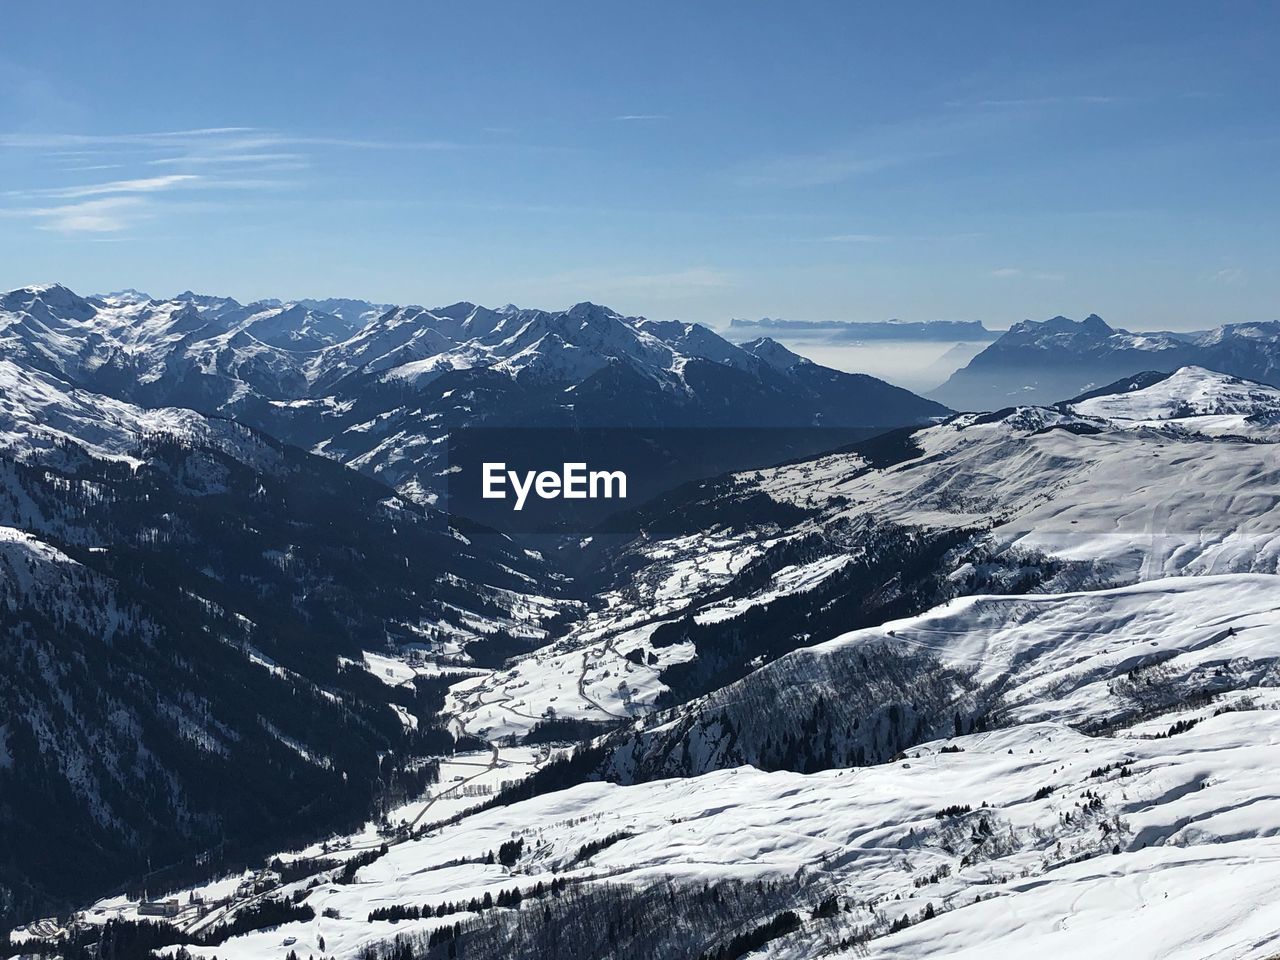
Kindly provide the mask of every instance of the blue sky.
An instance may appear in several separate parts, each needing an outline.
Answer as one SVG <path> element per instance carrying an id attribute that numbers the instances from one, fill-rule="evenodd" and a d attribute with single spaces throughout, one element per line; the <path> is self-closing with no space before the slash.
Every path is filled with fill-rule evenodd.
<path id="1" fill-rule="evenodd" d="M 629 312 L 723 324 L 732 316 L 846 319 L 978 318 L 998 327 L 1026 317 L 1095 312 L 1128 328 L 1198 328 L 1222 322 L 1279 318 L 1280 110 L 1280 8 L 1269 4 L 784 3 L 330 3 L 72 3 L 8 5 L 0 50 L 0 287 L 59 280 L 85 292 L 135 286 L 161 296 L 189 287 L 246 298 L 344 295 L 432 305 L 462 299 L 555 307 L 590 298 Z"/>

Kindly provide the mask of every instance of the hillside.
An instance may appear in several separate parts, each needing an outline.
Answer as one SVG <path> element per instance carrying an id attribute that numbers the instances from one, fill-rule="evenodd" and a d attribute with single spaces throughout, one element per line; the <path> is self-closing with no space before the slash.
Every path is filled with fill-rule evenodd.
<path id="1" fill-rule="evenodd" d="M 189 872 L 198 854 L 209 863 L 237 863 L 290 836 L 361 822 L 389 798 L 413 794 L 435 775 L 419 758 L 452 751 L 453 741 L 438 719 L 445 684 L 427 680 L 391 688 L 366 670 L 364 653 L 413 644 L 466 667 L 466 646 L 500 631 L 537 642 L 563 604 L 547 567 L 492 541 L 474 544 L 443 520 L 354 472 L 231 423 L 180 410 L 146 410 L 74 389 L 50 376 L 5 363 L 0 412 L 0 544 L 4 568 L 0 748 L 0 908 L 8 916 L 66 908 L 70 901 L 172 866 Z"/>

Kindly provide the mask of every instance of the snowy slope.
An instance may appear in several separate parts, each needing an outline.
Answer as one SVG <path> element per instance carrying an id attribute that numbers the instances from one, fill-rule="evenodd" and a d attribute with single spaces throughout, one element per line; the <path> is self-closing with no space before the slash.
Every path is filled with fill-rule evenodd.
<path id="1" fill-rule="evenodd" d="M 844 516 L 874 512 L 880 518 L 938 527 L 983 526 L 1002 544 L 1041 551 L 1069 560 L 1088 561 L 1121 578 L 1250 570 L 1273 571 L 1280 556 L 1277 427 L 1257 425 L 1263 444 L 1198 436 L 1202 420 L 1210 433 L 1219 422 L 1217 415 L 1188 417 L 1169 427 L 1124 419 L 1102 420 L 1040 408 L 1020 408 L 1003 415 L 966 415 L 911 436 L 916 449 L 898 464 L 863 471 L 856 457 L 834 458 L 766 471 L 760 489 L 782 501 L 820 508 L 839 497 L 847 498 Z"/>
<path id="2" fill-rule="evenodd" d="M 365 650 L 388 655 L 409 644 L 445 662 L 464 660 L 463 646 L 499 631 L 539 643 L 553 618 L 567 608 L 544 562 L 497 541 L 475 543 L 367 477 L 230 421 L 173 409 L 145 409 L 81 389 L 10 360 L 0 360 L 0 708 L 0 912 L 66 907 L 144 874 L 148 860 L 183 862 L 222 842 L 260 851 L 288 836 L 364 818 L 379 795 L 415 793 L 431 774 L 423 756 L 453 748 L 438 722 L 439 667 L 395 684 L 379 684 L 356 661 Z"/>
<path id="3" fill-rule="evenodd" d="M 1067 590 L 1184 575 L 1278 572 L 1280 557 L 1280 428 L 1269 422 L 1274 390 L 1191 369 L 1145 391 L 1095 398 L 1069 410 L 1023 408 L 998 416 L 965 415 L 914 433 L 888 456 L 871 448 L 744 474 L 704 492 L 708 533 L 633 543 L 624 587 L 603 597 L 593 614 L 555 644 L 509 665 L 506 670 L 454 689 L 449 708 L 471 729 L 502 735 L 526 733 L 551 707 L 556 716 L 609 721 L 647 714 L 666 689 L 662 671 L 696 656 L 691 643 L 654 647 L 650 641 L 655 627 L 693 611 L 698 624 L 726 621 L 785 597 L 805 594 L 838 577 L 865 546 L 867 523 L 903 525 L 935 536 L 972 530 L 972 547 L 942 560 L 937 571 L 948 581 L 942 596 L 973 592 L 989 582 L 1013 584 L 1026 575 L 1031 589 Z M 734 589 L 733 576 L 769 551 L 814 535 L 825 541 L 763 579 Z M 761 494 L 771 502 L 807 512 L 798 522 L 716 525 L 717 517 L 733 518 L 736 504 Z M 1190 406 L 1172 423 L 1160 415 L 1185 402 Z M 1248 441 L 1238 436 L 1247 422 L 1254 436 Z M 894 460 L 876 468 L 867 457 Z"/>
<path id="4" fill-rule="evenodd" d="M 975 726 L 1053 721 L 1088 730 L 1206 700 L 1221 692 L 1280 683 L 1273 630 L 1280 617 L 1280 577 L 1271 574 L 1164 579 L 1113 590 L 1066 594 L 962 597 L 923 615 L 851 633 L 780 658 L 731 685 L 658 718 L 637 736 L 620 738 L 609 769 L 626 780 L 701 773 L 748 762 L 762 767 L 827 765 L 888 758 L 922 736 Z M 776 744 L 801 730 L 805 741 L 780 750 Z"/>
<path id="5" fill-rule="evenodd" d="M 298 880 L 318 919 L 234 938 L 216 948 L 218 956 L 241 960 L 273 955 L 285 936 L 344 959 L 381 940 L 414 936 L 459 920 L 475 935 L 473 957 L 534 956 L 545 901 L 405 922 L 368 921 L 371 909 L 462 901 L 559 878 L 573 886 L 575 899 L 551 903 L 555 924 L 566 924 L 612 884 L 641 893 L 667 883 L 688 891 L 703 885 L 766 881 L 757 923 L 791 908 L 801 917 L 799 928 L 769 943 L 765 956 L 799 959 L 845 948 L 852 957 L 1021 957 L 1034 950 L 1065 957 L 1097 955 L 1098 943 L 1123 937 L 1125 956 L 1137 958 L 1254 958 L 1280 948 L 1280 915 L 1273 906 L 1280 855 L 1273 826 L 1280 807 L 1269 780 L 1280 755 L 1280 698 L 1275 691 L 1280 595 L 1275 578 L 1245 576 L 1170 581 L 1098 594 L 1035 598 L 1034 616 L 1023 598 L 984 598 L 888 628 L 904 646 L 919 641 L 954 660 L 1030 664 L 1011 726 L 922 744 L 891 764 L 805 774 L 739 768 L 630 786 L 594 782 L 472 816 L 392 846 L 349 885 Z M 1103 657 L 1110 675 L 1124 679 L 1126 662 L 1149 653 L 1152 635 L 1180 673 L 1226 665 L 1234 671 L 1212 700 L 1163 702 L 1091 736 L 1076 727 L 1084 716 L 1111 717 L 1107 695 L 1063 711 L 1042 696 L 1064 672 L 1085 678 Z M 484 863 L 487 852 L 517 837 L 524 848 L 511 866 Z M 495 928 L 507 930 L 504 953 L 484 952 Z M 697 940 L 714 942 L 742 928 L 699 929 Z M 864 642 L 855 635 L 822 648 L 821 656 Z M 1235 669 L 1246 662 L 1271 673 Z M 663 956 L 694 956 L 669 947 Z M 102 907 L 130 910 L 123 900 Z M 835 909 L 818 909 L 833 894 Z"/>
<path id="6" fill-rule="evenodd" d="M 1274 684 L 1278 679 L 1271 633 L 1280 614 L 1280 576 L 1243 574 L 1150 581 L 1120 589 L 1058 595 L 959 598 L 929 615 L 838 638 L 813 649 L 814 656 L 828 655 L 890 634 L 895 642 L 932 654 L 947 664 L 974 669 L 976 682 L 998 686 L 1010 719 L 1020 722 L 1054 719 L 1077 725 L 1102 722 L 1160 698 L 1179 703 L 1216 690 Z"/>
<path id="7" fill-rule="evenodd" d="M 25 457 L 51 454 L 62 444 L 75 443 L 99 457 L 125 458 L 141 439 L 151 434 L 164 433 L 193 438 L 207 438 L 210 433 L 206 419 L 193 411 L 176 409 L 145 410 L 101 395 L 75 389 L 70 384 L 7 360 L 0 360 L 0 447 L 10 454 Z"/>
<path id="8" fill-rule="evenodd" d="M 1212 372 L 1199 367 L 1183 367 L 1158 382 L 1140 389 L 1106 394 L 1071 403 L 1069 408 L 1082 415 L 1131 424 L 1165 427 L 1179 426 L 1205 434 L 1247 436 L 1276 439 L 1280 434 L 1280 388 Z"/>

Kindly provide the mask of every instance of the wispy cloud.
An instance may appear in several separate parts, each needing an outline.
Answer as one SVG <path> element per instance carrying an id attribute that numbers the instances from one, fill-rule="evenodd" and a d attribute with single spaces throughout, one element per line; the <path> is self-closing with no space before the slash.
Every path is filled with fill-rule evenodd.
<path id="1" fill-rule="evenodd" d="M 75 199 L 116 194 L 131 194 L 148 193 L 172 188 L 179 185 L 200 180 L 198 176 L 190 174 L 176 174 L 156 177 L 111 181 L 102 183 L 56 188 L 46 188 L 22 191 L 6 191 L 3 196 L 13 198 L 32 198 Z"/>
<path id="2" fill-rule="evenodd" d="M 54 149 L 82 146 L 145 145 L 162 145 L 185 141 L 204 141 L 233 134 L 243 134 L 252 132 L 254 128 L 246 127 L 213 127 L 186 130 L 134 133 L 90 134 L 68 133 L 0 133 L 0 146 L 12 148 L 39 149 Z"/>
<path id="3" fill-rule="evenodd" d="M 408 141 L 350 137 L 316 136 L 243 126 L 225 126 L 170 131 L 94 134 L 57 132 L 53 133 L 0 132 L 0 148 L 58 150 L 66 155 L 124 148 L 147 148 L 159 151 L 189 149 L 207 155 L 211 153 L 231 153 L 291 146 L 307 146 L 377 150 L 431 151 L 460 149 L 463 145 L 449 140 L 418 140 Z"/>
<path id="4" fill-rule="evenodd" d="M 226 200 L 177 202 L 160 199 L 175 192 L 208 195 L 232 191 L 286 189 L 293 185 L 287 181 L 258 177 L 215 177 L 185 172 L 155 176 L 122 179 L 65 186 L 3 191 L 0 197 L 14 205 L 0 208 L 0 217 L 32 219 L 38 228 L 69 234 L 95 234 L 119 232 L 137 226 L 166 212 L 189 212 L 224 208 Z"/>
<path id="5" fill-rule="evenodd" d="M 123 231 L 149 216 L 147 199 L 135 196 L 114 196 L 48 207 L 0 208 L 0 216 L 15 218 L 28 218 L 36 220 L 38 228 L 66 234 L 99 234 Z"/>
<path id="6" fill-rule="evenodd" d="M 1227 285 L 1236 286 L 1244 284 L 1247 278 L 1246 271 L 1239 267 L 1227 267 L 1217 270 L 1210 275 L 1210 279 L 1215 282 Z"/>
<path id="7" fill-rule="evenodd" d="M 887 235 L 864 233 L 842 233 L 816 238 L 816 242 L 846 244 L 876 244 L 888 242 L 892 238 Z"/>
<path id="8" fill-rule="evenodd" d="M 1002 267 L 990 270 L 988 276 L 998 279 L 1026 279 L 1040 281 L 1051 281 L 1055 282 L 1064 280 L 1065 276 L 1060 273 L 1037 271 L 1029 271 L 1015 267 Z"/>
<path id="9" fill-rule="evenodd" d="M 900 121 L 860 126 L 834 136 L 828 147 L 749 158 L 728 171 L 730 182 L 742 187 L 796 189 L 828 186 L 908 167 L 936 169 L 946 177 L 948 163 L 970 156 L 991 155 L 994 145 L 1024 135 L 1044 121 L 1043 111 L 1033 108 L 1074 103 L 1094 105 L 1117 104 L 1125 98 L 1096 94 L 952 100 L 926 114 L 910 116 Z"/>
<path id="10" fill-rule="evenodd" d="M 1008 126 L 1010 121 L 996 112 L 969 111 L 956 113 L 942 112 L 931 116 L 864 128 L 845 140 L 814 151 L 785 153 L 746 160 L 728 173 L 730 181 L 738 186 L 792 189 L 826 186 L 904 166 L 930 162 L 954 156 L 989 140 L 994 134 Z"/>
<path id="11" fill-rule="evenodd" d="M 670 119 L 668 115 L 662 114 L 626 114 L 613 117 L 615 121 L 629 122 L 634 121 L 662 121 Z"/>
<path id="12" fill-rule="evenodd" d="M 438 151 L 459 149 L 462 145 L 446 140 L 403 141 L 314 135 L 236 125 L 141 132 L 105 133 L 54 132 L 50 133 L 0 132 L 0 149 L 31 154 L 30 185 L 22 189 L 9 177 L 11 189 L 0 192 L 0 202 L 10 201 L 2 216 L 32 219 L 38 227 L 69 233 L 93 234 L 122 231 L 166 213 L 172 214 L 224 208 L 231 196 L 216 197 L 217 192 L 290 190 L 300 184 L 288 174 L 310 168 L 314 161 L 335 150 Z M 135 175 L 85 183 L 85 173 L 114 170 Z M 198 192 L 212 201 L 180 201 L 169 194 Z M 69 182 L 50 184 L 51 174 Z M 110 203 L 85 202 L 111 199 Z"/>
<path id="13" fill-rule="evenodd" d="M 994 98 L 965 100 L 948 100 L 946 106 L 953 108 L 975 108 L 979 109 L 1024 108 L 1070 105 L 1104 105 L 1125 102 L 1130 98 L 1106 95 L 1082 94 L 1078 95 L 1066 95 L 1031 97 Z"/>
<path id="14" fill-rule="evenodd" d="M 293 152 L 259 153 L 242 153 L 200 154 L 164 157 L 144 161 L 150 166 L 163 166 L 190 165 L 194 166 L 265 163 L 270 164 L 303 162 L 307 159 L 304 154 Z"/>

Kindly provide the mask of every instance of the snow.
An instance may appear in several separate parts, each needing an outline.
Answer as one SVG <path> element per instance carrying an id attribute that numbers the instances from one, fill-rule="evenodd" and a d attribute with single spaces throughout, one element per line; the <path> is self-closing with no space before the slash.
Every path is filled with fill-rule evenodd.
<path id="1" fill-rule="evenodd" d="M 693 657 L 693 645 L 685 643 L 654 649 L 646 642 L 659 625 L 676 617 L 696 598 L 726 582 L 764 549 L 764 544 L 735 534 L 663 540 L 647 553 L 648 564 L 633 580 L 630 594 L 612 593 L 600 597 L 598 607 L 587 612 L 566 635 L 484 678 L 453 685 L 445 708 L 458 728 L 494 739 L 523 735 L 548 716 L 611 723 L 646 715 L 666 688 L 659 678 L 662 669 Z M 778 575 L 798 590 L 815 579 L 812 574 L 784 570 Z M 640 664 L 626 657 L 638 650 Z M 722 607 L 717 615 L 728 615 Z"/>
<path id="2" fill-rule="evenodd" d="M 696 883 L 729 879 L 806 880 L 838 894 L 847 909 L 833 922 L 810 921 L 796 937 L 770 945 L 771 957 L 813 957 L 820 944 L 865 923 L 882 924 L 870 957 L 1024 957 L 1034 950 L 1053 956 L 1091 956 L 1102 938 L 1131 958 L 1253 958 L 1280 942 L 1274 894 L 1280 851 L 1274 825 L 1280 804 L 1267 800 L 1270 771 L 1280 757 L 1280 709 L 1225 713 L 1171 738 L 1087 737 L 1057 723 L 1039 723 L 954 739 L 954 754 L 926 744 L 906 762 L 807 775 L 742 768 L 631 787 L 594 783 L 472 816 L 411 841 L 391 845 L 388 854 L 360 870 L 352 886 L 318 885 L 307 897 L 318 919 L 234 938 L 216 948 L 192 948 L 199 955 L 245 960 L 274 955 L 283 937 L 298 937 L 299 949 L 315 952 L 322 935 L 329 955 L 348 959 L 369 943 L 441 921 L 368 922 L 367 912 L 383 905 L 451 902 L 557 877 L 639 885 L 662 879 Z M 458 860 L 481 856 L 512 837 L 523 837 L 527 851 L 514 868 Z M 917 914 L 932 903 L 939 916 L 887 937 L 883 926 L 905 913 Z M 581 863 L 573 863 L 582 844 L 618 833 L 631 834 Z M 958 802 L 972 805 L 958 830 L 935 813 Z M 993 825 L 988 855 L 968 838 L 981 818 Z M 1128 762 L 1129 776 L 1091 775 L 1100 766 Z M 921 887 L 916 882 L 946 864 L 950 874 Z M 1083 808 L 1085 791 L 1101 798 L 1093 811 Z"/>
<path id="3" fill-rule="evenodd" d="M 372 675 L 388 685 L 393 687 L 411 683 L 418 672 L 412 665 L 405 661 L 394 657 L 363 650 L 362 654 L 364 666 Z"/>
<path id="4" fill-rule="evenodd" d="M 418 726 L 417 718 L 406 708 L 399 704 L 392 703 L 388 705 L 402 723 L 407 729 L 416 730 Z"/>
<path id="5" fill-rule="evenodd" d="M 1174 430 L 1157 428 L 1146 419 L 1180 388 L 1203 400 L 1201 409 L 1218 409 L 1229 400 L 1242 410 L 1268 392 L 1204 371 L 1188 370 L 1153 387 L 1154 395 L 1125 394 L 1125 412 L 1141 414 L 1141 422 L 1123 417 L 1114 403 L 1111 418 L 1043 408 L 1022 408 L 1000 419 L 968 415 L 914 434 L 921 452 L 900 464 L 874 470 L 857 454 L 835 455 L 741 475 L 740 480 L 778 500 L 819 511 L 818 519 L 787 534 L 826 529 L 841 521 L 869 519 L 937 529 L 975 528 L 988 531 L 996 552 L 1040 553 L 1079 564 L 1082 571 L 1061 574 L 1062 586 L 1126 583 L 1172 576 L 1276 572 L 1280 567 L 1280 459 L 1277 445 L 1206 435 L 1197 428 L 1219 414 L 1185 417 Z M 660 624 L 692 608 L 700 624 L 724 619 L 781 596 L 811 590 L 848 561 L 839 553 L 778 571 L 761 591 L 710 605 L 703 598 L 781 539 L 775 530 L 759 529 L 674 538 L 646 545 L 629 596 L 607 597 L 565 637 L 477 684 L 454 688 L 447 708 L 467 729 L 495 736 L 523 735 L 551 707 L 556 716 L 606 721 L 643 716 L 664 688 L 657 676 L 663 667 L 693 655 L 687 646 L 654 650 L 658 664 L 632 664 L 625 653 L 644 647 L 643 636 L 627 633 L 642 623 Z"/>
<path id="6" fill-rule="evenodd" d="M 962 597 L 921 616 L 856 631 L 793 654 L 789 658 L 839 655 L 865 643 L 888 642 L 931 654 L 947 664 L 975 670 L 978 682 L 1002 685 L 1006 706 L 1015 722 L 1058 720 L 1078 725 L 1122 713 L 1124 689 L 1116 683 L 1134 668 L 1160 665 L 1160 682 L 1174 687 L 1184 683 L 1190 689 L 1213 684 L 1214 674 L 1225 667 L 1245 675 L 1249 686 L 1280 678 L 1273 662 L 1280 652 L 1280 575 L 1243 575 L 1155 580 L 1116 589 L 1053 595 L 984 596 Z"/>
<path id="7" fill-rule="evenodd" d="M 869 928 L 875 933 L 863 955 L 883 958 L 958 957 L 1091 956 L 1103 939 L 1132 958 L 1251 958 L 1280 948 L 1274 893 L 1280 864 L 1280 803 L 1270 783 L 1280 756 L 1280 575 L 1239 574 L 1168 579 L 1091 592 L 960 598 L 922 615 L 849 634 L 779 661 L 840 655 L 868 642 L 893 644 L 976 670 L 982 682 L 1005 684 L 1009 716 L 1005 727 L 920 745 L 890 764 L 806 774 L 737 768 L 629 786 L 594 782 L 443 823 L 547 758 L 531 748 L 501 748 L 447 759 L 432 795 L 392 812 L 390 820 L 436 825 L 415 840 L 396 841 L 349 886 L 320 883 L 306 896 L 318 919 L 234 938 L 216 948 L 217 956 L 245 960 L 274 956 L 283 936 L 346 960 L 372 942 L 438 924 L 435 918 L 394 924 L 366 920 L 376 907 L 454 902 L 558 877 L 592 885 L 765 879 L 793 884 L 803 916 L 810 887 L 837 894 L 843 909 L 834 920 L 807 919 L 798 933 L 770 944 L 766 955 L 794 959 L 825 953 L 841 938 Z M 1125 681 L 1146 663 L 1177 696 L 1135 720 L 1119 724 Z M 513 868 L 483 863 L 484 854 L 517 836 L 527 849 Z M 889 924 L 905 914 L 917 919 L 928 904 L 938 915 L 891 934 Z M 379 841 L 368 829 L 343 843 L 343 849 L 373 849 Z M 585 843 L 625 834 L 584 861 L 577 855 Z M 1086 734 L 1083 728 L 1108 720 L 1110 733 Z M 958 804 L 971 808 L 952 817 L 939 813 Z"/>
<path id="8" fill-rule="evenodd" d="M 28 554 L 45 563 L 76 565 L 76 561 L 55 547 L 45 542 L 29 532 L 8 526 L 0 526 L 0 554 L 11 554 L 15 555 Z"/>
<path id="9" fill-rule="evenodd" d="M 1174 856 L 1165 851 L 1144 852 L 1123 859 L 1131 862 L 1067 865 L 1049 885 L 1032 880 L 1012 887 L 1012 892 L 891 936 L 865 956 L 873 958 L 934 957 L 961 960 L 1020 960 L 1029 956 L 1078 957 L 1097 956 L 1103 943 L 1107 954 L 1118 957 L 1207 960 L 1264 956 L 1280 943 L 1280 907 L 1274 899 L 1280 844 L 1269 840 L 1252 847 L 1225 844 L 1223 850 L 1190 850 Z"/>
<path id="10" fill-rule="evenodd" d="M 833 516 L 861 516 L 941 529 L 967 527 L 988 528 L 999 544 L 1092 564 L 1114 580 L 1235 571 L 1274 571 L 1280 561 L 1280 453 L 1276 444 L 1210 438 L 1188 429 L 1159 430 L 1144 422 L 1093 420 L 1040 408 L 1022 408 L 999 420 L 967 416 L 914 434 L 921 452 L 904 463 L 868 471 L 854 454 L 764 471 L 760 489 L 782 501 L 819 509 L 841 496 L 852 503 Z M 1075 432 L 1076 426 L 1097 432 Z"/>
<path id="11" fill-rule="evenodd" d="M 282 856 L 290 860 L 388 850 L 342 886 L 329 873 L 292 884 L 318 916 L 191 952 L 231 960 L 278 958 L 287 937 L 297 952 L 353 960 L 365 946 L 448 921 L 368 922 L 372 908 L 456 901 L 561 877 L 583 885 L 784 881 L 805 923 L 761 952 L 780 959 L 832 954 L 842 937 L 871 931 L 857 955 L 884 958 L 1074 956 L 1240 960 L 1280 953 L 1280 802 L 1273 785 L 1280 745 L 1280 391 L 1191 366 L 1148 386 L 1050 408 L 1024 406 L 998 416 L 963 416 L 915 433 L 916 451 L 883 468 L 851 453 L 740 475 L 738 493 L 755 491 L 814 512 L 788 531 L 765 525 L 636 544 L 633 582 L 599 597 L 557 641 L 496 671 L 478 670 L 451 688 L 446 706 L 454 733 L 487 737 L 489 748 L 440 759 L 440 782 L 385 817 L 422 832 L 410 839 L 374 825 Z M 714 599 L 749 563 L 790 539 L 873 522 L 977 533 L 998 557 L 1042 556 L 1072 563 L 1038 594 L 962 596 L 920 615 L 845 634 L 775 660 L 706 699 L 754 710 L 750 690 L 783 673 L 803 707 L 821 692 L 822 661 L 855 658 L 871 645 L 927 655 L 1002 696 L 998 728 L 914 746 L 887 764 L 804 774 L 742 767 L 632 785 L 591 782 L 509 806 L 473 813 L 498 790 L 547 764 L 554 749 L 511 745 L 549 715 L 638 727 L 666 691 L 661 671 L 695 656 L 692 643 L 653 647 L 654 632 L 686 614 L 705 624 L 820 587 L 856 558 L 852 549 L 784 565 L 743 594 Z M 212 376 L 233 363 L 243 376 L 215 401 L 227 409 L 266 388 L 278 410 L 344 417 L 352 408 L 321 397 L 291 396 L 356 371 L 419 386 L 454 368 L 488 366 L 512 375 L 578 383 L 615 358 L 629 358 L 674 390 L 690 357 L 747 368 L 799 362 L 770 340 L 733 348 L 696 325 L 640 321 L 585 303 L 558 314 L 460 304 L 430 311 L 335 302 L 352 320 L 311 304 L 157 301 L 129 292 L 89 302 L 55 284 L 0 296 L 0 450 L 54 465 L 72 440 L 92 455 L 130 460 L 141 438 L 161 431 L 205 438 L 216 428 L 192 411 L 144 408 L 75 389 L 77 376 L 125 358 L 143 383 L 167 376 L 174 355 Z M 466 640 L 501 630 L 540 641 L 560 600 L 477 587 L 506 612 L 500 618 L 452 608 L 460 624 L 404 624 L 422 643 L 400 651 L 365 651 L 357 665 L 392 688 L 452 669 Z M 377 473 L 433 455 L 440 436 L 421 431 L 436 416 L 408 406 L 363 417 L 319 449 Z M 57 572 L 84 568 L 24 530 L 0 526 L 0 565 L 19 590 L 61 584 Z M 1107 336 L 1128 347 L 1166 349 L 1171 340 L 1115 332 L 1093 319 L 1021 327 L 1035 337 Z M 242 907 L 236 875 L 178 893 L 230 899 L 218 917 Z M 90 908 L 86 921 L 136 916 L 136 902 L 117 896 Z M 485 853 L 518 836 L 526 849 L 514 867 L 485 862 Z M 813 918 L 811 890 L 839 895 L 837 917 Z M 643 727 L 658 736 L 704 704 L 693 702 Z M 332 762 L 267 726 L 279 740 L 320 766 Z M 893 920 L 920 917 L 928 905 L 937 915 L 891 933 Z M 951 573 L 957 590 L 977 571 L 972 563 Z M 590 857 L 579 856 L 585 844 L 622 835 Z M 270 671 L 283 669 L 249 646 L 244 654 Z M 387 703 L 402 725 L 418 726 L 409 709 Z M 0 768 L 13 763 L 0 723 Z M 337 447 L 370 436 L 358 454 Z M 211 922 L 184 914 L 185 929 Z M 713 759 L 708 741 L 690 747 Z"/>
<path id="12" fill-rule="evenodd" d="M 146 435 L 161 433 L 202 437 L 208 434 L 205 418 L 191 411 L 170 408 L 147 410 L 103 396 L 78 390 L 66 383 L 8 360 L 0 359 L 0 447 L 11 454 L 26 458 L 53 455 L 61 443 L 74 442 L 99 457 L 138 462 L 128 455 Z"/>
<path id="13" fill-rule="evenodd" d="M 1071 408 L 1080 415 L 1097 417 L 1134 426 L 1180 426 L 1192 431 L 1212 435 L 1251 436 L 1280 441 L 1280 389 L 1195 367 L 1184 367 L 1157 383 L 1139 390 L 1104 395 L 1072 404 Z"/>

